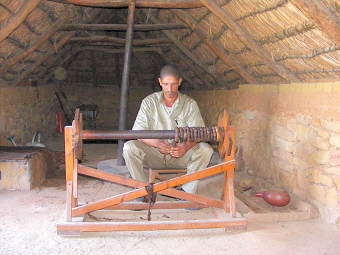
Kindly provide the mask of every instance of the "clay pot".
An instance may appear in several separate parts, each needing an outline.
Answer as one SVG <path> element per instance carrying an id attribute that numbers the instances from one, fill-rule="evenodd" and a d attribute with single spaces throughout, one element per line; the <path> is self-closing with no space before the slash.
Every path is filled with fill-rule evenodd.
<path id="1" fill-rule="evenodd" d="M 267 203 L 272 205 L 275 206 L 286 206 L 290 201 L 290 196 L 286 191 L 282 190 L 270 190 L 266 191 L 260 191 L 255 193 L 254 196 L 257 197 L 262 197 Z"/>

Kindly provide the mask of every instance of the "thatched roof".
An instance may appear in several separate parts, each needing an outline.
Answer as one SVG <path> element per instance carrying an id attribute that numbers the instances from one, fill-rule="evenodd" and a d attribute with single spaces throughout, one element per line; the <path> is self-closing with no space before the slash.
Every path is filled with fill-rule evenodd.
<path id="1" fill-rule="evenodd" d="M 235 88 L 240 84 L 273 84 L 338 80 L 340 76 L 340 35 L 339 2 L 335 0 L 228 0 L 180 0 L 172 1 L 136 0 L 135 5 L 133 53 L 132 65 L 140 69 L 139 78 L 149 82 L 157 77 L 160 66 L 166 63 L 175 63 L 180 67 L 188 89 L 206 90 L 224 88 Z M 0 0 L 0 85 L 5 86 L 30 86 L 43 85 L 49 82 L 75 82 L 80 73 L 91 73 L 96 82 L 105 81 L 105 77 L 118 80 L 112 73 L 121 72 L 124 53 L 128 7 L 131 1 L 115 0 L 17 0 Z M 120 58 L 113 60 L 114 54 L 120 54 Z M 91 70 L 82 67 L 92 66 Z"/>

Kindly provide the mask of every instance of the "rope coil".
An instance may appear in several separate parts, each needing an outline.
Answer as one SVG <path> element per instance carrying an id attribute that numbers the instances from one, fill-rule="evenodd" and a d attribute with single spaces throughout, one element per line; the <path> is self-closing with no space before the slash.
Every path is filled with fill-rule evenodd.
<path id="1" fill-rule="evenodd" d="M 196 142 L 222 142 L 224 138 L 224 128 L 215 126 L 213 127 L 176 127 L 175 130 L 175 142 L 177 143 Z"/>

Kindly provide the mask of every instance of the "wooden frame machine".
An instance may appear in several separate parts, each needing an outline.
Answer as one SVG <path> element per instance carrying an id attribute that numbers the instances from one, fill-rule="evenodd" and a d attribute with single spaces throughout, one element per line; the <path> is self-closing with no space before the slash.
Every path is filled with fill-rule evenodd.
<path id="1" fill-rule="evenodd" d="M 176 230 L 181 229 L 203 229 L 208 228 L 245 229 L 247 224 L 246 219 L 236 215 L 234 191 L 234 176 L 235 162 L 234 157 L 236 149 L 235 140 L 235 129 L 230 124 L 230 118 L 225 109 L 218 119 L 217 127 L 207 128 L 198 128 L 178 130 L 139 131 L 132 130 L 112 131 L 82 130 L 82 115 L 77 108 L 72 126 L 65 126 L 65 157 L 67 198 L 66 199 L 66 217 L 57 226 L 57 235 L 79 235 L 83 232 L 118 231 Z M 155 183 L 147 183 L 138 181 L 119 175 L 108 173 L 97 169 L 82 165 L 78 163 L 82 158 L 83 154 L 82 145 L 82 140 L 91 140 L 106 139 L 110 140 L 121 139 L 155 138 L 170 139 L 181 142 L 186 139 L 198 139 L 198 141 L 210 141 L 214 139 L 219 142 L 218 149 L 222 163 L 207 168 L 195 173 L 181 176 Z M 86 204 L 78 203 L 78 173 L 122 185 L 131 187 L 131 191 Z M 223 173 L 224 182 L 221 199 L 215 199 L 194 194 L 183 192 L 174 188 L 188 182 L 217 175 Z M 169 210 L 189 208 L 202 208 L 211 207 L 213 219 L 189 220 L 176 220 L 154 221 L 150 220 L 150 208 L 154 210 L 161 209 Z M 128 222 L 89 222 L 84 221 L 86 214 L 101 210 L 116 210 L 115 212 L 120 213 L 125 210 L 141 210 L 139 209 L 149 210 L 148 220 Z M 161 201 L 149 204 L 145 203 L 131 202 L 139 197 L 149 196 L 151 202 L 156 193 L 178 199 L 174 201 Z"/>

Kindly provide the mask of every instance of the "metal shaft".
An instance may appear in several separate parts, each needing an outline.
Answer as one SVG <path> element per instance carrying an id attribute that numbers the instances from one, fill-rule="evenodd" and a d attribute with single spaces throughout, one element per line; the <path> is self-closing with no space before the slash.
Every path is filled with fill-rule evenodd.
<path id="1" fill-rule="evenodd" d="M 88 130 L 84 130 L 80 132 L 80 139 L 85 140 L 114 140 L 121 139 L 125 140 L 132 139 L 174 139 L 175 137 L 175 131 L 173 130 L 130 130 L 108 131 Z"/>

